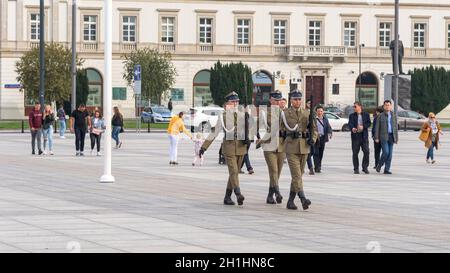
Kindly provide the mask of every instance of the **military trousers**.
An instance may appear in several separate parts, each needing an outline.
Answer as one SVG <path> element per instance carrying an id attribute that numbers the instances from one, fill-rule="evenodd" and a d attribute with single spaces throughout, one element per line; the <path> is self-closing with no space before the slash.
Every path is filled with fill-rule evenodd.
<path id="1" fill-rule="evenodd" d="M 238 187 L 239 187 L 239 172 L 243 161 L 244 155 L 224 155 L 225 157 L 226 163 L 228 167 L 229 175 L 229 177 L 227 187 L 228 190 L 233 190 Z"/>
<path id="2" fill-rule="evenodd" d="M 282 169 L 284 161 L 286 154 L 283 152 L 264 151 L 264 155 L 268 168 L 269 175 L 270 181 L 270 187 L 274 187 L 279 185 L 279 179 Z"/>
<path id="3" fill-rule="evenodd" d="M 301 191 L 303 191 L 303 182 L 302 178 L 308 155 L 309 154 L 292 154 L 288 153 L 286 154 L 291 175 L 291 191 L 297 193 Z"/>

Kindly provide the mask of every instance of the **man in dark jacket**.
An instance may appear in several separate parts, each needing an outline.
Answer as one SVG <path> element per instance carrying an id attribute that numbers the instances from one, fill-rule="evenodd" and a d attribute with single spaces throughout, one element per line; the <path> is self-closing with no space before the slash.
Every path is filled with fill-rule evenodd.
<path id="1" fill-rule="evenodd" d="M 321 169 L 323 156 L 325 148 L 325 144 L 331 139 L 332 135 L 332 129 L 328 120 L 325 116 L 323 106 L 320 105 L 316 107 L 316 121 L 319 137 L 316 142 L 314 146 L 314 155 L 313 153 L 314 161 L 314 167 L 316 173 L 321 173 Z"/>
<path id="2" fill-rule="evenodd" d="M 359 102 L 355 102 L 354 105 L 355 112 L 349 116 L 349 127 L 351 131 L 351 135 L 353 156 L 354 173 L 359 175 L 359 151 L 362 149 L 364 155 L 363 156 L 362 169 L 365 174 L 369 174 L 368 168 L 369 164 L 369 156 L 370 152 L 369 145 L 369 135 L 368 130 L 371 125 L 370 115 L 362 110 L 362 104 Z"/>
<path id="3" fill-rule="evenodd" d="M 386 100 L 384 103 L 384 111 L 377 119 L 377 123 L 375 129 L 375 140 L 377 143 L 381 143 L 382 151 L 382 155 L 376 169 L 379 173 L 383 165 L 385 165 L 384 174 L 392 174 L 390 171 L 391 164 L 393 151 L 393 145 L 398 143 L 398 127 L 397 118 L 395 114 L 392 110 L 392 104 L 390 100 Z"/>
<path id="4" fill-rule="evenodd" d="M 374 170 L 378 166 L 380 158 L 382 147 L 381 149 L 381 144 L 379 141 L 378 144 L 375 140 L 375 130 L 377 122 L 378 116 L 382 113 L 384 112 L 383 107 L 384 106 L 380 106 L 378 107 L 377 107 L 375 112 L 374 114 L 372 130 L 372 136 L 374 143 L 374 155 L 375 163 Z"/>
<path id="5" fill-rule="evenodd" d="M 43 152 L 41 146 L 42 124 L 43 120 L 43 116 L 41 110 L 41 104 L 38 102 L 36 102 L 33 110 L 30 112 L 29 117 L 29 126 L 31 131 L 32 141 L 32 153 L 34 156 L 35 152 L 35 148 L 36 138 L 38 143 L 37 145 L 38 147 L 38 152 L 40 156 Z"/>

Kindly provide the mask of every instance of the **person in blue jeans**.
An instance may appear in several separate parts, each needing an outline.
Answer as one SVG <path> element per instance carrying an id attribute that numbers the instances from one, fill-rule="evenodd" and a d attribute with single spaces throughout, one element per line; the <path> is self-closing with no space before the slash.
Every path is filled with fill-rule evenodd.
<path id="1" fill-rule="evenodd" d="M 65 138 L 64 133 L 65 135 L 66 126 L 66 122 L 65 118 L 66 114 L 64 110 L 62 104 L 61 107 L 58 109 L 57 114 L 59 126 L 59 130 L 60 138 L 63 139 Z"/>
<path id="2" fill-rule="evenodd" d="M 112 118 L 112 138 L 115 140 L 116 144 L 116 149 L 121 148 L 122 143 L 119 138 L 119 134 L 122 132 L 123 128 L 123 116 L 120 112 L 118 107 L 116 106 L 113 108 L 114 114 Z"/>
<path id="3" fill-rule="evenodd" d="M 382 153 L 378 166 L 376 167 L 376 171 L 380 172 L 384 164 L 385 167 L 384 174 L 392 174 L 391 170 L 390 172 L 393 153 L 393 146 L 398 143 L 398 129 L 397 118 L 394 112 L 392 112 L 392 104 L 390 100 L 385 100 L 383 106 L 384 112 L 379 115 L 377 119 L 375 131 L 375 143 L 381 143 Z"/>
<path id="4" fill-rule="evenodd" d="M 48 154 L 53 155 L 53 123 L 55 119 L 53 112 L 50 105 L 46 105 L 44 110 L 43 117 L 43 126 L 42 124 L 43 132 L 42 130 L 44 140 L 43 145 L 43 154 L 46 155 Z M 46 148 L 48 148 L 48 151 L 47 153 Z M 48 147 L 47 146 L 47 141 L 48 143 Z"/>

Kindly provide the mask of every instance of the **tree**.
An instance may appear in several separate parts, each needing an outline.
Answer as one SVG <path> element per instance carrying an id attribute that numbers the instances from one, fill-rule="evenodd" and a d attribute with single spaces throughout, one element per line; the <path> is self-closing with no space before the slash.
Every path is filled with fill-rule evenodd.
<path id="1" fill-rule="evenodd" d="M 246 65 L 241 62 L 237 63 L 233 63 L 223 64 L 219 61 L 211 68 L 210 83 L 210 88 L 213 100 L 216 105 L 223 105 L 225 101 L 225 96 L 232 91 L 238 92 L 240 99 L 240 103 L 243 104 L 245 103 L 245 97 L 247 100 L 247 104 L 252 104 L 252 99 L 253 89 L 252 72 L 250 68 Z M 245 94 L 245 81 L 247 84 L 247 94 Z M 246 78 L 244 82 L 244 77 Z"/>
<path id="2" fill-rule="evenodd" d="M 414 70 L 409 72 L 411 75 L 411 93 L 412 97 L 411 104 L 412 109 L 426 114 L 430 112 L 438 113 L 450 103 L 450 71 L 446 71 L 444 68 L 440 67 L 429 66 L 429 67 Z"/>
<path id="3" fill-rule="evenodd" d="M 162 99 L 168 90 L 172 87 L 175 82 L 175 78 L 177 74 L 175 67 L 172 62 L 170 53 L 161 53 L 157 50 L 149 48 L 143 48 L 124 55 L 124 67 L 123 78 L 127 83 L 131 87 L 134 79 L 133 74 L 135 65 L 141 65 L 141 95 L 143 100 L 150 100 L 158 102 L 159 105 Z"/>
<path id="4" fill-rule="evenodd" d="M 59 44 L 53 43 L 45 44 L 45 93 L 44 98 L 46 103 L 57 102 L 61 102 L 70 99 L 71 93 L 71 65 L 72 55 L 71 50 Z M 18 74 L 17 79 L 21 86 L 21 91 L 27 92 L 27 97 L 34 100 L 39 100 L 39 77 L 40 73 L 39 60 L 39 48 L 34 48 L 24 54 L 16 64 L 16 68 L 15 72 Z M 76 62 L 78 67 L 81 65 L 83 61 L 77 58 Z"/>
<path id="5" fill-rule="evenodd" d="M 77 74 L 76 81 L 77 79 L 76 86 L 76 105 L 85 104 L 87 103 L 88 96 L 89 94 L 89 89 L 87 73 L 85 69 L 79 69 L 78 71 L 77 69 Z"/>

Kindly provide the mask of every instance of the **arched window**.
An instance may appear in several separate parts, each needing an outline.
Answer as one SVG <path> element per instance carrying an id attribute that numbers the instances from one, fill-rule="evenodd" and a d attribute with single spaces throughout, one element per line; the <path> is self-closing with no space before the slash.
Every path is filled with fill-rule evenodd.
<path id="1" fill-rule="evenodd" d="M 362 103 L 364 108 L 369 111 L 375 109 L 378 105 L 378 80 L 375 74 L 371 72 L 364 72 L 356 79 L 356 100 Z"/>
<path id="2" fill-rule="evenodd" d="M 87 102 L 87 106 L 99 106 L 99 108 L 102 104 L 102 95 L 103 83 L 102 78 L 98 70 L 91 68 L 87 68 L 86 70 L 88 81 L 89 88 L 89 92 Z"/>
<path id="3" fill-rule="evenodd" d="M 210 74 L 211 74 L 209 70 L 202 70 L 197 73 L 194 77 L 193 82 L 193 105 L 196 106 L 206 106 L 214 103 L 213 102 L 213 101 L 210 89 Z"/>

